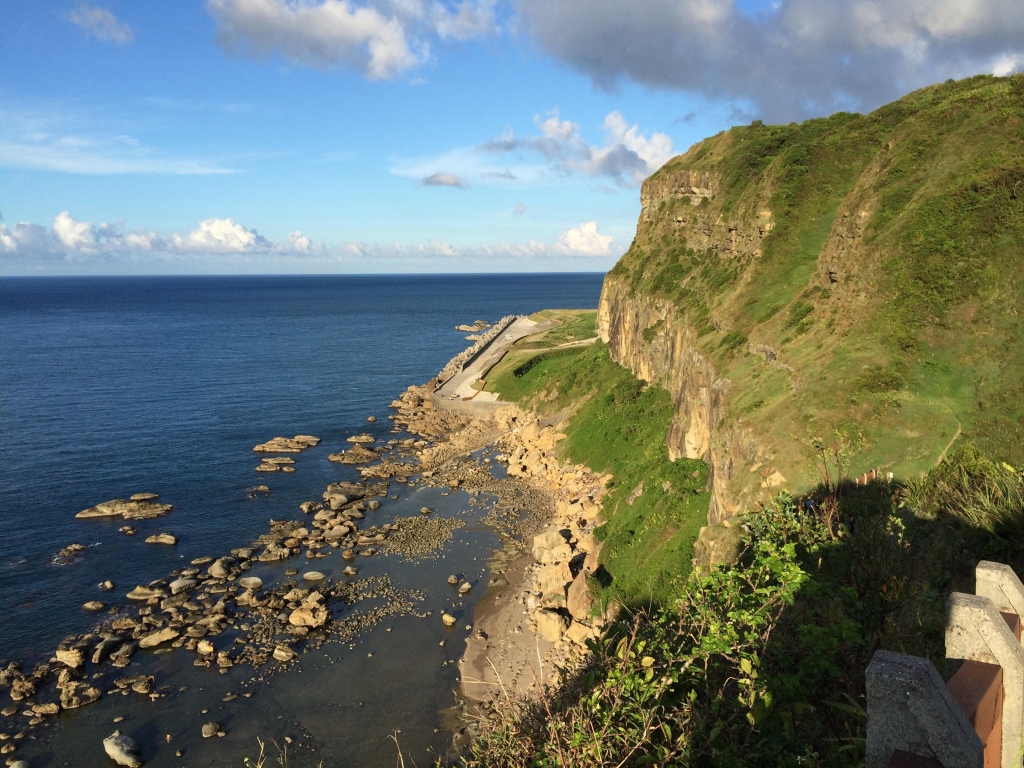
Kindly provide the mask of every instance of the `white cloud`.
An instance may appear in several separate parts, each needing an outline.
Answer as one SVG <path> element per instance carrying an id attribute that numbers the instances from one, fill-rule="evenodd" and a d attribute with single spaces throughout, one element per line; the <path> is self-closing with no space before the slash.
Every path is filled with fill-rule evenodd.
<path id="1" fill-rule="evenodd" d="M 673 144 L 670 137 L 662 133 L 654 133 L 648 138 L 642 134 L 638 125 L 630 125 L 619 111 L 610 112 L 604 120 L 605 142 L 600 146 L 588 144 L 581 136 L 578 124 L 561 118 L 558 110 L 553 110 L 545 120 L 536 115 L 534 121 L 540 130 L 540 136 L 519 138 L 511 131 L 479 147 L 483 151 L 501 155 L 517 152 L 539 153 L 560 170 L 567 173 L 581 171 L 590 177 L 605 176 L 624 186 L 637 186 L 648 176 L 662 166 L 673 154 Z"/>
<path id="2" fill-rule="evenodd" d="M 775 0 L 753 14 L 733 0 L 517 0 L 517 26 L 547 53 L 590 77 L 598 86 L 611 90 L 623 78 L 651 87 L 690 91 L 714 100 L 725 99 L 747 105 L 766 119 L 783 122 L 842 109 L 869 110 L 928 83 L 990 71 L 1011 72 L 1007 65 L 992 67 L 994 57 L 1019 54 L 1024 36 L 1024 0 Z"/>
<path id="3" fill-rule="evenodd" d="M 469 188 L 469 181 L 464 177 L 451 173 L 437 172 L 429 176 L 425 177 L 421 180 L 421 184 L 425 186 L 444 186 L 458 188 Z"/>
<path id="4" fill-rule="evenodd" d="M 410 46 L 403 23 L 395 16 L 387 17 L 375 8 L 357 6 L 344 0 L 324 0 L 320 2 L 306 2 L 298 0 L 208 0 L 207 8 L 217 21 L 217 42 L 228 51 L 242 51 L 258 56 L 266 56 L 275 51 L 287 60 L 296 64 L 322 69 L 345 67 L 362 70 L 369 79 L 390 79 L 420 63 L 427 57 L 427 48 L 415 53 Z"/>
<path id="5" fill-rule="evenodd" d="M 77 221 L 69 216 L 69 212 L 63 211 L 55 219 L 53 227 L 53 233 L 59 243 L 70 249 L 89 252 L 94 250 L 97 244 L 97 230 L 91 223 Z"/>
<path id="6" fill-rule="evenodd" d="M 539 114 L 533 118 L 540 135 L 519 137 L 511 130 L 479 146 L 455 149 L 434 157 L 396 161 L 390 170 L 395 175 L 419 179 L 424 183 L 435 177 L 458 177 L 465 183 L 530 185 L 564 180 L 576 174 L 613 179 L 619 186 L 638 186 L 644 179 L 663 165 L 673 155 L 673 144 L 670 137 L 662 133 L 643 134 L 637 124 L 630 125 L 620 112 L 612 111 L 604 120 L 605 139 L 600 145 L 591 145 L 582 137 L 578 123 L 563 119 L 555 109 L 543 119 Z M 435 174 L 436 167 L 448 168 L 445 174 Z M 509 163 L 510 157 L 520 161 Z"/>
<path id="7" fill-rule="evenodd" d="M 175 235 L 171 237 L 170 242 L 176 250 L 215 253 L 232 253 L 272 249 L 274 243 L 258 235 L 256 231 L 248 229 L 230 218 L 223 219 L 211 218 L 201 222 L 197 228 L 183 236 Z"/>
<path id="8" fill-rule="evenodd" d="M 79 27 L 86 35 L 102 41 L 120 44 L 125 44 L 134 40 L 134 35 L 130 26 L 126 23 L 120 22 L 111 11 L 99 7 L 82 4 L 68 14 L 67 20 Z"/>
<path id="9" fill-rule="evenodd" d="M 301 253 L 307 253 L 311 251 L 314 245 L 310 239 L 303 235 L 301 231 L 297 230 L 289 233 L 288 237 L 292 250 Z"/>
<path id="10" fill-rule="evenodd" d="M 605 256 L 611 252 L 612 236 L 600 234 L 598 224 L 594 221 L 582 223 L 577 227 L 571 228 L 559 236 L 556 249 L 564 253 L 588 256 Z"/>

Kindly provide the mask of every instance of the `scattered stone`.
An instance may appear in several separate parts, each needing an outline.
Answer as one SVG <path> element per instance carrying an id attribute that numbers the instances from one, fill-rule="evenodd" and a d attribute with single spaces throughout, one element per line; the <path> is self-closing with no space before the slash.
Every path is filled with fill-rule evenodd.
<path id="1" fill-rule="evenodd" d="M 376 441 L 375 438 L 368 434 L 364 433 L 359 435 L 354 435 L 347 438 L 347 441 L 351 443 L 362 444 L 374 443 Z"/>
<path id="2" fill-rule="evenodd" d="M 367 417 L 367 422 L 368 422 L 372 423 L 377 421 L 377 417 L 372 415 Z"/>
<path id="3" fill-rule="evenodd" d="M 457 585 L 459 581 L 458 577 L 454 573 L 447 578 L 447 583 L 453 586 Z"/>
<path id="4" fill-rule="evenodd" d="M 88 601 L 82 605 L 82 608 L 87 611 L 98 611 L 103 610 L 106 606 L 106 604 L 100 601 L 91 600 L 93 601 Z"/>
<path id="5" fill-rule="evenodd" d="M 131 536 L 135 535 L 137 531 L 135 528 L 129 525 L 119 527 L 119 532 Z"/>
<path id="6" fill-rule="evenodd" d="M 471 589 L 471 584 L 465 581 L 459 588 L 460 595 L 464 595 L 469 593 Z"/>
<path id="7" fill-rule="evenodd" d="M 430 515 L 433 510 L 428 507 L 422 507 L 419 512 L 423 515 Z"/>
<path id="8" fill-rule="evenodd" d="M 357 569 L 350 565 L 345 568 L 343 572 L 346 576 L 351 577 L 357 575 Z"/>
<path id="9" fill-rule="evenodd" d="M 115 583 L 109 580 L 105 580 L 99 584 L 100 588 L 107 591 L 111 590 L 115 588 Z"/>
<path id="10" fill-rule="evenodd" d="M 442 613 L 441 616 L 443 622 L 445 626 L 453 626 L 457 623 L 457 619 L 453 616 L 446 613 Z"/>
<path id="11" fill-rule="evenodd" d="M 257 577 L 242 577 L 238 582 L 242 588 L 255 591 L 261 589 L 263 583 L 261 579 Z"/>
<path id="12" fill-rule="evenodd" d="M 322 581 L 325 577 L 323 573 L 316 571 L 308 571 L 302 575 L 303 580 L 311 582 Z"/>
<path id="13" fill-rule="evenodd" d="M 150 536 L 145 539 L 145 543 L 150 544 L 173 545 L 177 545 L 177 537 L 169 533 L 159 533 Z"/>
<path id="14" fill-rule="evenodd" d="M 143 764 L 140 754 L 140 747 L 135 741 L 126 735 L 122 734 L 116 729 L 111 735 L 103 740 L 103 746 L 107 755 L 119 765 L 131 768 L 137 768 Z"/>

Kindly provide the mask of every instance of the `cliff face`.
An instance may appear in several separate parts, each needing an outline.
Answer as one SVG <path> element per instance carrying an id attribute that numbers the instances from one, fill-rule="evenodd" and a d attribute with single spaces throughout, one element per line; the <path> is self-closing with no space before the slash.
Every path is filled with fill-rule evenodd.
<path id="1" fill-rule="evenodd" d="M 671 460 L 681 457 L 703 459 L 710 465 L 709 482 L 712 492 L 709 520 L 713 524 L 738 514 L 751 499 L 751 488 L 736 489 L 731 483 L 739 466 L 756 463 L 757 445 L 751 434 L 741 428 L 714 429 L 722 418 L 724 400 L 731 385 L 697 344 L 697 332 L 672 302 L 649 293 L 634 292 L 625 283 L 610 276 L 604 282 L 598 313 L 598 331 L 615 361 L 634 372 L 638 378 L 665 387 L 671 394 L 676 411 L 666 440 Z M 638 230 L 658 223 L 659 210 L 666 201 L 683 201 L 683 212 L 670 215 L 669 227 L 687 232 L 703 249 L 717 249 L 729 254 L 760 255 L 760 243 L 770 227 L 770 214 L 766 211 L 752 222 L 727 223 L 700 204 L 721 186 L 717 174 L 682 171 L 646 180 L 641 189 L 642 210 Z M 644 338 L 648 328 L 657 330 L 652 339 Z"/>
<path id="2" fill-rule="evenodd" d="M 844 452 L 849 477 L 877 467 L 905 476 L 928 469 L 962 433 L 994 455 L 1019 464 L 1024 458 L 1024 330 L 1019 311 L 1024 294 L 1024 78 L 979 78 L 925 89 L 869 115 L 840 115 L 799 125 L 740 127 L 698 143 L 645 182 L 641 191 L 642 208 L 633 245 L 605 279 L 597 324 L 614 360 L 672 395 L 676 413 L 666 440 L 671 457 L 705 458 L 711 468 L 711 523 L 739 514 L 783 483 L 799 492 L 819 481 L 808 448 L 816 438 Z"/>

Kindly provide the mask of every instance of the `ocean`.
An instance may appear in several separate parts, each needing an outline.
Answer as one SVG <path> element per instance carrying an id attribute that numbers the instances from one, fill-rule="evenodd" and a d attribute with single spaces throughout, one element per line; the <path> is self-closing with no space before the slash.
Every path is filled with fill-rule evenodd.
<path id="1" fill-rule="evenodd" d="M 85 601 L 119 598 L 133 586 L 157 579 L 197 557 L 223 554 L 266 531 L 268 518 L 296 519 L 300 502 L 319 497 L 327 483 L 351 477 L 351 470 L 326 462 L 328 453 L 347 447 L 345 436 L 365 429 L 382 438 L 388 433 L 387 404 L 409 385 L 426 381 L 468 343 L 453 326 L 549 308 L 591 308 L 597 306 L 603 274 L 545 274 L 527 275 L 71 278 L 3 278 L 0 286 L 0 660 L 44 661 L 64 635 L 87 630 L 96 620 L 80 608 Z M 163 518 L 135 523 L 135 537 L 117 531 L 123 521 L 75 520 L 75 513 L 98 502 L 151 491 L 176 508 Z M 276 435 L 319 435 L 324 443 L 297 456 L 296 473 L 257 475 L 253 446 Z M 79 732 L 99 739 L 111 729 L 101 702 L 67 714 L 72 725 L 57 725 L 42 752 L 57 761 Z M 407 666 L 383 674 L 421 681 L 420 702 L 450 703 L 450 691 L 430 691 L 439 681 Z M 281 712 L 291 712 L 316 694 L 303 686 L 270 684 Z M 375 735 L 373 745 L 329 765 L 372 765 L 384 755 Z M 344 667 L 345 685 L 369 695 L 376 686 L 358 667 Z M 176 547 L 145 545 L 145 536 L 166 530 L 179 538 Z M 73 542 L 88 547 L 69 563 L 58 563 L 57 552 Z M 182 674 L 171 658 L 186 655 L 178 651 L 159 657 L 170 679 Z M 247 489 L 264 481 L 273 488 L 269 497 L 250 499 Z M 331 723 L 371 722 L 364 713 L 346 720 L 333 712 Z M 97 588 L 106 578 L 118 585 L 112 594 Z M 153 733 L 163 728 L 160 714 L 151 715 Z M 435 712 L 420 723 L 423 732 L 438 719 Z M 94 764 L 80 754 L 72 765 Z"/>

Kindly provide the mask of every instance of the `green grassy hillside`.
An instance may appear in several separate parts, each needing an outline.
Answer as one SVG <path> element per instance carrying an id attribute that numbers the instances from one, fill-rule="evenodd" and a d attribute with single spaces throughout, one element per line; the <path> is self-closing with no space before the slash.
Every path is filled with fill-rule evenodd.
<path id="1" fill-rule="evenodd" d="M 690 570 L 694 542 L 701 526 L 707 523 L 707 464 L 698 460 L 669 461 L 665 440 L 673 410 L 669 394 L 661 387 L 647 387 L 624 368 L 611 361 L 606 346 L 600 343 L 553 350 L 536 350 L 531 336 L 488 375 L 488 388 L 543 415 L 573 412 L 564 427 L 567 437 L 556 449 L 563 458 L 583 464 L 597 472 L 613 474 L 604 504 L 603 524 L 597 533 L 605 543 L 601 561 L 610 576 L 606 596 L 632 607 L 672 600 Z M 629 496 L 643 483 L 643 491 L 629 502 Z"/>
<path id="2" fill-rule="evenodd" d="M 908 477 L 933 467 L 956 438 L 969 438 L 989 455 L 1016 464 L 1024 462 L 1024 116 L 1024 75 L 1006 78 L 984 76 L 928 87 L 867 115 L 842 113 L 800 124 L 739 126 L 702 142 L 670 162 L 645 184 L 646 208 L 631 246 L 607 279 L 635 296 L 661 299 L 685 318 L 702 352 L 731 383 L 721 427 L 741 425 L 772 451 L 783 474 L 800 488 L 813 484 L 798 439 L 842 432 L 856 472 L 880 465 Z M 644 344 L 656 340 L 659 327 L 644 332 Z M 766 347 L 778 355 L 766 362 Z"/>

